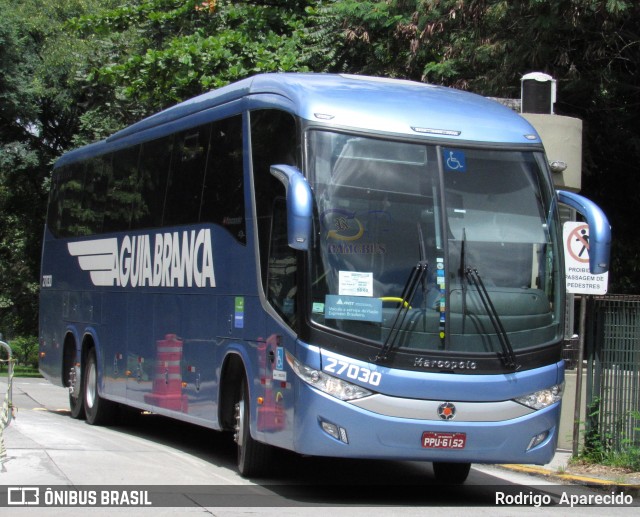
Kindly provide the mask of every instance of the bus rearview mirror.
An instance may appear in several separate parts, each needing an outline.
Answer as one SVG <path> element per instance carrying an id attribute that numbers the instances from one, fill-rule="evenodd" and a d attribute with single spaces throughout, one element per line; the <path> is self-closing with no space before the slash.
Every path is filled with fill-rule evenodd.
<path id="1" fill-rule="evenodd" d="M 592 274 L 602 274 L 609 270 L 611 235 L 611 228 L 608 219 L 602 210 L 594 203 L 588 199 L 573 192 L 557 190 L 558 201 L 573 208 L 583 216 L 589 226 L 589 269 Z"/>
<path id="2" fill-rule="evenodd" d="M 273 165 L 270 169 L 271 174 L 275 176 L 285 187 L 286 191 L 287 221 L 288 245 L 292 248 L 305 251 L 309 249 L 312 224 L 312 196 L 310 187 L 306 179 L 298 169 L 292 166 L 286 165 Z"/>

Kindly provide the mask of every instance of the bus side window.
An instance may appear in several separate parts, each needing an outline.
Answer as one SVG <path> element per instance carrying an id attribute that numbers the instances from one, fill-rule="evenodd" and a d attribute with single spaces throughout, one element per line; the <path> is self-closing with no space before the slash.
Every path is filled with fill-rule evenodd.
<path id="1" fill-rule="evenodd" d="M 287 231 L 287 222 L 286 199 L 279 197 L 274 200 L 273 207 L 273 212 L 268 255 L 267 286 L 267 298 L 271 304 L 290 325 L 295 329 L 296 315 L 297 271 L 297 258 L 295 252 L 288 246 Z"/>
<path id="2" fill-rule="evenodd" d="M 242 119 L 241 114 L 233 117 L 212 123 L 210 149 L 203 189 L 202 204 L 200 210 L 200 222 L 211 222 L 222 225 L 226 229 L 242 244 L 246 244 L 246 228 L 244 198 L 244 182 L 242 136 Z"/>
<path id="3" fill-rule="evenodd" d="M 108 179 L 107 193 L 103 227 L 103 232 L 114 232 L 128 230 L 130 227 L 132 207 L 137 194 L 137 171 L 140 145 L 114 152 L 111 164 L 105 161 L 105 174 Z"/>
<path id="4" fill-rule="evenodd" d="M 60 224 L 63 232 L 63 236 L 74 236 L 79 234 L 79 225 L 80 219 L 79 214 L 84 186 L 84 172 L 85 168 L 83 163 L 73 163 L 66 166 L 60 170 L 60 177 L 61 184 L 59 197 L 61 204 L 61 220 Z"/>
<path id="5" fill-rule="evenodd" d="M 163 212 L 167 183 L 173 151 L 173 134 L 166 137 L 143 143 L 141 152 L 139 172 L 139 193 L 133 208 L 132 228 L 136 229 L 160 227 L 162 223 Z"/>
<path id="6" fill-rule="evenodd" d="M 61 237 L 62 209 L 62 182 L 60 176 L 61 169 L 57 169 L 52 176 L 50 193 L 49 197 L 47 219 L 47 227 L 52 234 L 57 237 Z"/>
<path id="7" fill-rule="evenodd" d="M 87 161 L 86 178 L 82 205 L 84 222 L 89 234 L 101 233 L 103 228 L 103 222 L 105 206 L 105 200 L 108 184 L 108 178 L 105 170 L 110 161 L 110 155 L 96 157 Z"/>
<path id="8" fill-rule="evenodd" d="M 174 144 L 164 209 L 163 225 L 168 226 L 193 223 L 198 222 L 200 209 L 203 182 L 209 147 L 210 131 L 210 125 L 206 125 L 184 131 L 176 135 Z"/>
<path id="9" fill-rule="evenodd" d="M 295 324 L 295 303 L 293 298 L 285 302 L 287 296 L 294 297 L 295 290 L 286 289 L 284 284 L 296 284 L 296 251 L 286 245 L 280 245 L 280 238 L 287 239 L 286 224 L 286 209 L 283 214 L 280 209 L 284 203 L 278 203 L 277 199 L 285 197 L 285 188 L 270 172 L 270 165 L 283 164 L 298 166 L 298 145 L 295 119 L 287 113 L 279 110 L 260 110 L 251 112 L 252 163 L 258 233 L 261 274 L 265 294 L 270 303 L 293 328 Z M 275 285 L 282 281 L 282 287 Z"/>

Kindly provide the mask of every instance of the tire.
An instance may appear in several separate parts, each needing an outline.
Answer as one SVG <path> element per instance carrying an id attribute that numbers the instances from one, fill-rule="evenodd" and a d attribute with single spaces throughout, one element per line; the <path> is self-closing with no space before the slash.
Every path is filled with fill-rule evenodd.
<path id="1" fill-rule="evenodd" d="M 461 484 L 465 482 L 470 472 L 471 463 L 434 462 L 433 465 L 434 474 L 437 482 L 444 484 Z"/>
<path id="2" fill-rule="evenodd" d="M 74 360 L 69 370 L 69 404 L 71 417 L 75 419 L 85 419 L 83 381 L 80 367 L 77 367 Z"/>
<path id="3" fill-rule="evenodd" d="M 234 440 L 237 445 L 237 464 L 239 473 L 244 477 L 253 477 L 258 476 L 266 472 L 271 459 L 272 447 L 268 445 L 258 442 L 251 437 L 250 428 L 250 403 L 248 387 L 246 379 L 243 379 L 240 389 L 240 394 L 239 399 L 235 406 L 235 418 L 236 422 L 235 427 Z"/>
<path id="4" fill-rule="evenodd" d="M 95 349 L 91 348 L 88 353 L 84 370 L 83 381 L 83 397 L 85 414 L 87 423 L 94 425 L 105 425 L 112 421 L 115 414 L 116 404 L 103 398 L 99 395 L 98 384 L 98 370 Z"/>

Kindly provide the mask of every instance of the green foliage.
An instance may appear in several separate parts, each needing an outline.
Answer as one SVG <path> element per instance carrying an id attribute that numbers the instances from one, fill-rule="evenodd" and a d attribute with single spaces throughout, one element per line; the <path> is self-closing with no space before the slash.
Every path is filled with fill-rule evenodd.
<path id="1" fill-rule="evenodd" d="M 331 2 L 323 2 L 306 10 L 313 19 L 313 25 L 307 32 L 310 45 L 308 60 L 312 67 L 317 71 L 345 72 L 396 77 L 410 77 L 407 61 L 411 58 L 406 44 L 407 28 L 411 24 L 412 10 L 408 6 L 411 2 L 386 1 L 376 2 L 353 0 Z"/>
<path id="2" fill-rule="evenodd" d="M 33 336 L 27 337 L 18 337 L 9 341 L 13 362 L 13 372 L 15 376 L 22 377 L 39 377 L 38 366 L 38 342 L 37 338 Z M 8 354 L 4 347 L 0 347 L 0 375 L 6 376 L 8 372 Z"/>
<path id="3" fill-rule="evenodd" d="M 13 371 L 14 377 L 29 378 L 41 378 L 42 376 L 38 370 L 30 367 L 15 367 Z M 0 365 L 0 377 L 7 377 L 7 368 Z"/>
<path id="4" fill-rule="evenodd" d="M 51 161 L 68 146 L 77 127 L 74 122 L 79 109 L 78 100 L 68 85 L 74 74 L 79 47 L 71 44 L 62 31 L 63 22 L 67 17 L 77 15 L 90 1 L 66 0 L 44 3 L 33 0 L 0 0 L 0 5 L 3 15 L 0 19 L 0 64 L 2 68 L 0 90 L 0 331 L 8 336 L 37 332 L 37 301 L 40 247 L 46 202 L 46 183 Z"/>
<path id="5" fill-rule="evenodd" d="M 12 350 L 12 355 L 15 360 L 16 366 L 19 366 L 38 369 L 38 339 L 34 336 L 29 336 L 27 337 L 17 337 L 11 340 L 9 344 Z"/>
<path id="6" fill-rule="evenodd" d="M 297 59 L 301 53 L 306 1 L 215 2 L 215 10 L 198 10 L 196 0 L 57 0 L 53 2 L 34 0 L 0 0 L 3 15 L 0 19 L 0 210 L 0 330 L 8 336 L 35 332 L 37 327 L 37 302 L 40 249 L 51 163 L 65 150 L 101 139 L 148 114 L 209 89 L 263 71 L 307 70 Z"/>
<path id="7" fill-rule="evenodd" d="M 611 430 L 603 432 L 598 428 L 598 418 L 601 400 L 597 398 L 588 406 L 588 416 L 590 424 L 584 434 L 584 447 L 577 459 L 590 463 L 595 463 L 615 467 L 620 467 L 640 472 L 640 444 L 628 437 L 622 437 L 619 447 L 615 447 L 616 438 Z M 640 436 L 640 411 L 632 411 L 622 418 L 633 420 L 637 425 L 634 429 L 636 435 Z"/>
<path id="8" fill-rule="evenodd" d="M 465 89 L 489 96 L 518 98 L 520 94 L 520 78 L 529 71 L 542 71 L 556 77 L 558 88 L 557 114 L 581 118 L 584 122 L 583 193 L 605 209 L 612 224 L 614 238 L 609 292 L 637 293 L 640 288 L 640 243 L 628 237 L 635 234 L 635 207 L 629 196 L 640 192 L 640 175 L 631 172 L 640 159 L 640 135 L 639 131 L 640 105 L 637 100 L 640 89 L 640 3 L 629 0 L 538 0 L 534 1 L 478 0 L 390 0 L 383 2 L 360 0 L 322 2 L 309 10 L 314 20 L 314 28 L 309 31 L 309 61 L 315 70 L 340 71 L 407 78 Z"/>
<path id="9" fill-rule="evenodd" d="M 103 138 L 134 121 L 184 99 L 256 73 L 288 71 L 346 72 L 405 78 L 453 86 L 492 96 L 519 97 L 520 76 L 536 69 L 553 75 L 558 81 L 557 113 L 584 119 L 583 193 L 604 207 L 612 223 L 614 236 L 610 292 L 637 293 L 640 288 L 640 243 L 634 240 L 636 215 L 630 198 L 640 192 L 640 177 L 632 168 L 640 161 L 639 102 L 640 3 L 629 0 L 379 0 L 257 0 L 242 2 L 219 0 L 0 0 L 0 191 L 0 330 L 9 336 L 35 333 L 41 235 L 51 163 L 65 150 Z"/>
<path id="10" fill-rule="evenodd" d="M 309 70 L 298 58 L 303 51 L 305 7 L 309 2 L 247 2 L 217 1 L 213 10 L 197 10 L 200 3 L 194 1 L 149 0 L 128 2 L 116 8 L 76 19 L 69 25 L 80 34 L 98 34 L 103 51 L 113 58 L 100 61 L 85 70 L 83 79 L 91 85 L 111 92 L 115 101 L 124 104 L 136 119 L 213 88 L 217 88 L 256 73 Z"/>

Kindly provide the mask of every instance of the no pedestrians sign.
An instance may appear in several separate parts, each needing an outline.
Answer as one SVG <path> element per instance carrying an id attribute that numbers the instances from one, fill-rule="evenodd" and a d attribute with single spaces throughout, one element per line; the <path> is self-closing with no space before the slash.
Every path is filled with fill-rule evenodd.
<path id="1" fill-rule="evenodd" d="M 594 275 L 589 272 L 589 228 L 587 224 L 582 222 L 566 222 L 563 226 L 563 236 L 565 259 L 566 289 L 568 293 L 601 295 L 606 294 L 608 286 L 608 273 Z"/>

